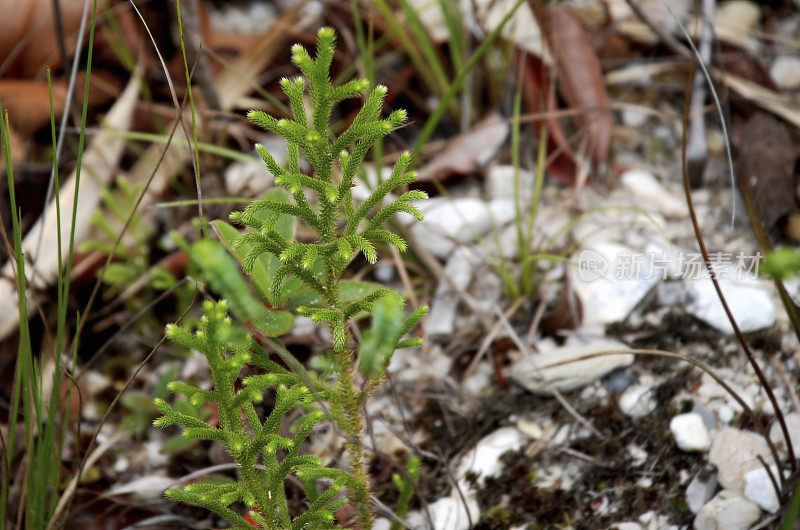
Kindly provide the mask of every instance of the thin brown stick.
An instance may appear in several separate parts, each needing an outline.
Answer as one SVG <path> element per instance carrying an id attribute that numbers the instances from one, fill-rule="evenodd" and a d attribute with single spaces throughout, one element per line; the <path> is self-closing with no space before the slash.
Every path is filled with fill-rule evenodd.
<path id="1" fill-rule="evenodd" d="M 691 90 L 688 90 L 684 107 L 682 145 L 682 163 L 683 185 L 694 232 L 712 283 L 737 339 L 743 350 L 749 363 L 753 368 L 760 383 L 764 389 L 774 409 L 784 435 L 790 460 L 790 465 L 793 472 L 797 469 L 797 463 L 785 419 L 767 379 L 751 350 L 748 343 L 739 327 L 723 293 L 710 258 L 695 210 L 691 193 L 688 170 L 687 151 L 687 145 L 688 125 Z M 754 423 L 765 438 L 776 464 L 780 462 L 777 450 L 768 435 L 762 421 L 754 416 Z M 693 67 L 690 79 L 690 87 L 696 71 Z M 781 474 L 780 481 L 782 486 L 784 481 Z M 771 474 L 771 470 L 767 469 L 767 473 Z"/>

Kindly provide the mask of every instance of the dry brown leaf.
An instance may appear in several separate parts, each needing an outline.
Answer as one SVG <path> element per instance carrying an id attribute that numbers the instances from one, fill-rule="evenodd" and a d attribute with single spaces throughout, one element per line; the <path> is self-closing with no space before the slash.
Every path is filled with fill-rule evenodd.
<path id="1" fill-rule="evenodd" d="M 739 144 L 739 185 L 748 187 L 759 217 L 765 228 L 769 230 L 782 218 L 798 209 L 794 192 L 795 187 L 794 168 L 797 152 L 793 144 L 787 126 L 766 112 L 756 112 L 745 124 Z"/>
<path id="2" fill-rule="evenodd" d="M 10 120 L 17 132 L 25 137 L 31 135 L 50 121 L 50 104 L 47 81 L 41 80 L 12 79 L 0 79 L 0 95 L 4 108 L 8 110 Z M 89 103 L 90 107 L 101 105 L 110 101 L 119 94 L 119 83 L 112 77 L 98 72 L 92 74 L 89 95 Z M 64 106 L 68 87 L 66 81 L 54 81 L 53 86 L 53 104 L 59 113 Z M 85 74 L 81 73 L 77 76 L 76 87 L 77 100 L 82 100 L 85 83 Z"/>
<path id="3" fill-rule="evenodd" d="M 12 72 L 20 77 L 30 77 L 38 73 L 45 64 L 56 66 L 60 65 L 60 57 L 58 53 L 58 39 L 53 20 L 53 0 L 0 0 L 0 62 L 19 45 L 23 46 L 13 63 Z M 74 50 L 77 31 L 80 25 L 84 2 L 80 0 L 60 0 L 60 6 L 67 50 Z"/>
<path id="4" fill-rule="evenodd" d="M 582 26 L 567 6 L 558 6 L 540 3 L 536 0 L 528 0 L 536 17 L 556 67 L 560 92 L 571 108 L 587 110 L 579 115 L 577 120 L 588 134 L 588 150 L 594 163 L 601 164 L 606 161 L 610 145 L 612 120 L 602 73 L 599 61 Z"/>
<path id="5" fill-rule="evenodd" d="M 298 13 L 303 4 L 299 2 L 295 7 L 286 12 L 269 28 L 262 35 L 259 42 L 225 68 L 216 78 L 216 92 L 219 96 L 222 111 L 228 111 L 236 107 L 239 100 L 252 91 L 253 86 L 263 71 L 279 53 L 284 53 L 291 33 L 284 28 L 290 26 L 295 31 L 300 31 L 315 21 L 315 15 L 301 20 L 297 20 Z M 165 190 L 174 175 L 184 168 L 191 155 L 189 148 L 183 143 L 173 141 L 168 147 L 161 163 L 157 169 L 141 203 L 142 208 L 156 200 Z M 129 178 L 132 182 L 141 183 L 147 182 L 153 172 L 153 166 L 165 148 L 161 145 L 152 145 L 130 171 Z"/>
<path id="6" fill-rule="evenodd" d="M 82 176 L 79 191 L 75 230 L 75 240 L 78 245 L 88 234 L 91 217 L 100 203 L 100 194 L 116 170 L 126 142 L 117 131 L 127 129 L 133 114 L 139 88 L 137 77 L 133 76 L 125 90 L 106 116 L 103 127 L 96 133 L 84 155 Z M 58 234 L 55 200 L 45 208 L 43 215 L 27 233 L 23 242 L 23 251 L 26 257 L 26 272 L 30 275 L 35 268 L 35 281 L 31 282 L 34 288 L 45 288 L 52 284 L 58 272 Z M 8 261 L 0 272 L 0 322 L 0 341 L 17 327 L 19 317 L 16 285 L 13 281 L 14 262 Z M 61 242 L 68 242 L 73 211 L 73 198 L 75 191 L 75 171 L 61 185 L 60 191 L 61 213 Z M 38 303 L 36 297 L 30 296 L 28 300 L 28 309 L 32 314 Z M 68 245 L 63 243 L 61 259 L 65 259 Z"/>
<path id="7" fill-rule="evenodd" d="M 462 176 L 477 172 L 491 160 L 505 141 L 510 128 L 506 120 L 498 114 L 494 113 L 479 122 L 470 130 L 450 140 L 444 151 L 439 154 L 430 162 L 418 170 L 419 181 L 444 180 L 453 176 Z"/>
<path id="8" fill-rule="evenodd" d="M 773 113 L 779 116 L 796 127 L 800 127 L 800 104 L 790 98 L 782 96 L 772 90 L 737 76 L 722 72 L 717 71 L 714 76 L 740 96 L 752 102 L 760 107 Z"/>
<path id="9" fill-rule="evenodd" d="M 525 54 L 520 63 L 523 86 L 523 97 L 527 110 L 537 115 L 548 114 L 539 121 L 537 129 L 540 133 L 544 130 L 544 124 L 546 124 L 547 141 L 548 169 L 550 173 L 557 181 L 566 186 L 571 186 L 575 184 L 578 172 L 578 166 L 560 121 L 555 117 L 556 103 L 551 87 L 551 82 L 546 73 L 546 69 L 541 59 L 532 55 Z"/>

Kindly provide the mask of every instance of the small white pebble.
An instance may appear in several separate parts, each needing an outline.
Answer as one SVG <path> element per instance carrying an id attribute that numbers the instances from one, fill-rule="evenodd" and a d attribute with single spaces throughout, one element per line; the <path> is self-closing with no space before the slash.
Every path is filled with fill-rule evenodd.
<path id="1" fill-rule="evenodd" d="M 700 414 L 694 413 L 681 414 L 673 417 L 670 423 L 670 429 L 677 444 L 680 449 L 686 451 L 698 451 L 703 452 L 708 450 L 711 445 L 711 439 L 710 434 Z"/>

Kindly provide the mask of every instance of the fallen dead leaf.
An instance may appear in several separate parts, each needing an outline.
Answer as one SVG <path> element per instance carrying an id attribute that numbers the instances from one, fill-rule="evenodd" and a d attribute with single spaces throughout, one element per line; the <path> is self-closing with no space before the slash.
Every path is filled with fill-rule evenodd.
<path id="1" fill-rule="evenodd" d="M 116 169 L 126 142 L 116 131 L 127 129 L 133 114 L 139 88 L 137 79 L 134 75 L 125 90 L 106 116 L 102 126 L 83 155 L 83 171 L 78 195 L 75 231 L 75 240 L 78 245 L 88 233 L 90 226 L 90 218 L 100 202 L 100 195 Z M 26 264 L 26 272 L 30 275 L 35 269 L 35 280 L 31 282 L 34 288 L 45 288 L 52 284 L 58 272 L 58 235 L 55 200 L 45 208 L 43 215 L 29 231 L 23 241 L 23 251 L 30 264 Z M 19 322 L 18 301 L 15 283 L 9 279 L 13 277 L 14 262 L 8 261 L 0 272 L 0 322 L 0 341 L 13 331 Z M 72 207 L 76 184 L 74 171 L 61 185 L 60 197 L 61 207 L 61 242 L 68 242 L 73 211 Z M 38 304 L 36 297 L 30 296 L 28 300 L 28 310 L 32 313 Z M 68 245 L 63 244 L 61 257 L 65 260 Z"/>
<path id="2" fill-rule="evenodd" d="M 43 80 L 13 79 L 0 79 L 0 98 L 9 114 L 9 118 L 15 129 L 21 136 L 30 136 L 50 121 L 50 102 L 47 82 Z M 89 108 L 105 104 L 119 95 L 120 86 L 114 77 L 93 71 L 89 94 Z M 58 113 L 64 108 L 68 86 L 67 81 L 62 80 L 53 82 L 53 104 Z M 75 93 L 78 100 L 82 100 L 85 83 L 85 75 L 81 73 L 77 76 Z"/>
<path id="3" fill-rule="evenodd" d="M 556 104 L 549 77 L 542 60 L 535 56 L 526 54 L 519 63 L 521 70 L 520 74 L 523 84 L 523 98 L 527 111 L 537 115 L 547 114 L 539 122 L 537 129 L 540 135 L 545 130 L 547 134 L 548 171 L 557 181 L 566 186 L 571 186 L 575 184 L 578 172 L 578 165 L 560 121 L 555 116 Z"/>
<path id="4" fill-rule="evenodd" d="M 58 38 L 53 19 L 53 2 L 49 0 L 0 0 L 0 63 L 13 51 L 17 55 L 10 67 L 9 72 L 19 77 L 27 78 L 39 73 L 46 63 L 54 67 L 61 65 L 58 50 Z M 60 0 L 61 18 L 65 36 L 66 49 L 74 50 L 84 4 L 83 0 Z M 22 46 L 22 50 L 16 50 L 17 46 Z"/>
<path id="5" fill-rule="evenodd" d="M 536 17 L 554 61 L 558 78 L 559 91 L 571 108 L 587 110 L 578 115 L 577 120 L 587 134 L 587 150 L 595 164 L 603 164 L 607 158 L 611 140 L 612 121 L 607 94 L 599 61 L 587 35 L 580 23 L 567 6 L 558 6 L 540 3 L 536 0 L 529 0 L 529 4 Z"/>
<path id="6" fill-rule="evenodd" d="M 485 166 L 496 154 L 507 138 L 510 128 L 506 120 L 496 112 L 488 116 L 475 125 L 472 129 L 452 139 L 444 150 L 418 171 L 420 181 L 445 180 L 453 176 L 462 176 L 477 172 Z"/>
<path id="7" fill-rule="evenodd" d="M 798 210 L 794 192 L 795 188 L 794 167 L 797 154 L 787 127 L 779 120 L 764 112 L 756 112 L 744 126 L 738 148 L 739 156 L 739 186 L 747 186 L 759 217 L 766 230 L 770 230 L 779 220 L 788 214 Z"/>

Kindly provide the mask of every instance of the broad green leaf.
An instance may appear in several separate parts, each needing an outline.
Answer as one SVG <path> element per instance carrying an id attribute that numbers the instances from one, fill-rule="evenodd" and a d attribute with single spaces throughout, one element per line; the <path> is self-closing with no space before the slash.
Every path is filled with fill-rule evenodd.
<path id="1" fill-rule="evenodd" d="M 274 336 L 282 334 L 290 330 L 293 324 L 293 318 L 290 312 L 284 311 L 274 311 L 270 310 L 254 297 L 238 265 L 225 246 L 216 241 L 206 239 L 198 242 L 193 245 L 190 255 L 193 263 L 202 269 L 212 288 L 229 301 L 232 311 L 238 318 L 252 324 L 268 336 Z"/>
<path id="2" fill-rule="evenodd" d="M 286 333 L 290 331 L 294 324 L 294 318 L 291 312 L 284 310 L 268 310 L 265 321 L 253 322 L 255 326 L 267 336 L 278 336 Z"/>
<path id="3" fill-rule="evenodd" d="M 405 314 L 402 308 L 402 300 L 396 296 L 385 296 L 375 303 L 371 326 L 364 333 L 359 352 L 359 369 L 361 373 L 370 378 L 381 374 L 385 364 L 392 356 L 403 329 Z"/>
<path id="4" fill-rule="evenodd" d="M 385 286 L 370 282 L 343 280 L 339 282 L 340 296 L 340 301 L 345 305 L 355 302 L 379 289 L 385 288 Z M 296 297 L 289 300 L 285 308 L 294 312 L 299 306 L 314 307 L 319 307 L 322 303 L 319 294 L 309 289 L 307 289 Z"/>
<path id="5" fill-rule="evenodd" d="M 235 241 L 242 234 L 239 230 L 222 220 L 217 220 L 212 222 L 218 230 L 222 238 L 223 242 L 234 254 L 238 261 L 242 263 L 245 257 L 251 249 L 253 245 L 247 244 L 237 249 L 234 245 Z M 267 263 L 268 259 L 267 255 L 262 255 L 255 261 L 251 275 L 254 284 L 262 300 L 269 301 L 269 293 L 270 279 L 267 268 Z"/>
<path id="6" fill-rule="evenodd" d="M 787 247 L 780 247 L 769 253 L 765 257 L 760 270 L 760 274 L 776 279 L 787 279 L 796 275 L 800 270 L 800 252 L 793 248 Z"/>
<path id="7" fill-rule="evenodd" d="M 303 282 L 299 278 L 291 277 L 285 281 L 280 299 L 273 300 L 270 291 L 270 287 L 276 271 L 281 265 L 279 258 L 271 254 L 265 253 L 256 259 L 251 275 L 254 284 L 261 298 L 269 302 L 272 307 L 278 307 L 305 289 Z M 290 241 L 294 239 L 296 220 L 291 216 L 282 213 L 278 219 L 273 229 L 284 238 Z M 224 243 L 233 250 L 235 241 L 242 233 L 237 229 L 224 221 L 218 220 L 213 223 L 218 229 Z M 289 202 L 290 198 L 283 189 L 273 189 L 266 193 L 263 198 L 277 202 Z M 248 244 L 234 251 L 236 258 L 241 262 L 253 246 Z M 269 213 L 263 211 L 264 221 Z"/>

